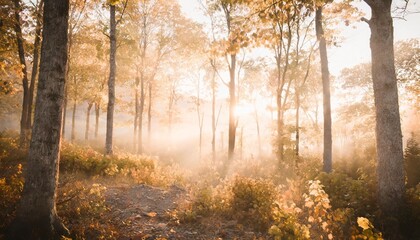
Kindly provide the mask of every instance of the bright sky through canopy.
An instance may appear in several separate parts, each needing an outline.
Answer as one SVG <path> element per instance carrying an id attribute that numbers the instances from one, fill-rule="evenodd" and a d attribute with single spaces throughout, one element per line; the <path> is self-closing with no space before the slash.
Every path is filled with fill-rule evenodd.
<path id="1" fill-rule="evenodd" d="M 344 68 L 353 66 L 359 63 L 370 61 L 370 49 L 369 45 L 370 31 L 368 25 L 364 22 L 360 22 L 355 25 L 355 28 L 349 27 L 342 32 L 344 39 L 342 43 L 340 43 L 340 47 L 333 47 L 329 49 L 329 64 L 331 73 L 335 75 L 339 75 L 340 71 Z M 420 0 L 410 0 L 408 7 L 409 12 L 416 12 L 406 16 L 405 19 L 394 18 L 394 40 L 397 41 L 412 38 L 420 38 Z M 185 15 L 201 23 L 206 23 L 206 18 L 200 9 L 199 0 L 179 0 L 179 2 Z M 368 19 L 370 16 L 370 11 L 368 6 L 361 0 L 358 4 Z"/>

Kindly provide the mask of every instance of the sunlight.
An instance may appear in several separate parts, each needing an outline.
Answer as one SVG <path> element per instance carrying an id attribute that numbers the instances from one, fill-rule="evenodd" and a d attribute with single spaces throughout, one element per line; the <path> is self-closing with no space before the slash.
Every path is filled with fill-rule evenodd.
<path id="1" fill-rule="evenodd" d="M 252 103 L 245 101 L 247 102 L 242 102 L 236 106 L 235 111 L 235 117 L 237 118 L 247 116 L 253 113 L 254 111 L 254 107 Z"/>

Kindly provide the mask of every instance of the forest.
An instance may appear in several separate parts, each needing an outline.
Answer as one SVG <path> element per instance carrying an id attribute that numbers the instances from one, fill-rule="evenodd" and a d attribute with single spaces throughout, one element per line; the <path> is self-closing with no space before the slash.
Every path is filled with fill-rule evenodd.
<path id="1" fill-rule="evenodd" d="M 144 240 L 189 239 L 259 239 L 420 239 L 420 27 L 420 0 L 44 0 L 0 0 L 0 239 L 140 239 Z"/>

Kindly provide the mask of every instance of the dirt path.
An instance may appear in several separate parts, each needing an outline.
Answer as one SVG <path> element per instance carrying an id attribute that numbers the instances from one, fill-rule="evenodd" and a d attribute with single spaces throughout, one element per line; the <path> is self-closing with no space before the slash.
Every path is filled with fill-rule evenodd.
<path id="1" fill-rule="evenodd" d="M 109 215 L 105 217 L 111 220 L 114 226 L 118 228 L 121 236 L 117 239 L 126 240 L 133 239 L 131 240 L 174 239 L 200 240 L 223 239 L 259 239 L 255 233 L 240 229 L 235 221 L 216 221 L 209 219 L 202 219 L 193 224 L 180 224 L 175 221 L 171 214 L 179 205 L 188 201 L 189 196 L 186 190 L 176 186 L 172 186 L 167 189 L 158 188 L 145 185 L 139 185 L 133 186 L 125 185 L 127 186 L 108 187 L 105 195 L 107 204 L 110 208 Z"/>
<path id="2" fill-rule="evenodd" d="M 146 185 L 138 185 L 136 186 L 127 186 L 109 187 L 106 193 L 106 203 L 111 208 L 109 219 L 119 228 L 120 232 L 124 234 L 120 239 L 156 239 L 163 237 L 169 239 L 177 239 L 179 237 L 171 226 L 171 217 L 170 213 L 176 209 L 180 201 L 185 201 L 187 194 L 185 190 L 173 185 L 168 189 L 164 189 L 153 187 Z"/>

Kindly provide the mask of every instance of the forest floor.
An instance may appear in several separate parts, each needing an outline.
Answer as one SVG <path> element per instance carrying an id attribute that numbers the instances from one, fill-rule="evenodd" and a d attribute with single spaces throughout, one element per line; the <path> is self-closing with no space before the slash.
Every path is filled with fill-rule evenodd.
<path id="1" fill-rule="evenodd" d="M 179 223 L 175 216 L 178 208 L 189 201 L 190 197 L 188 191 L 180 187 L 173 185 L 168 188 L 158 188 L 143 184 L 138 185 L 123 185 L 107 187 L 105 195 L 106 203 L 110 210 L 104 218 L 111 219 L 112 224 L 118 229 L 118 239 L 126 240 L 131 239 L 135 240 L 142 239 L 148 240 L 155 239 L 229 239 L 267 239 L 267 236 L 263 236 L 259 233 L 244 230 L 242 226 L 233 220 L 216 219 L 211 217 L 201 218 L 192 223 Z"/>

